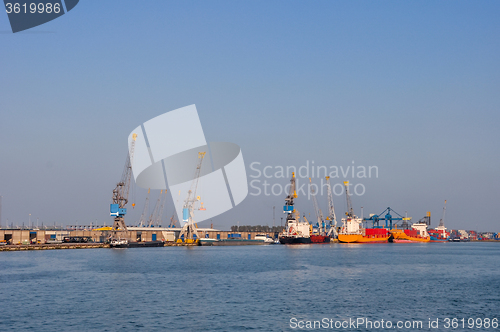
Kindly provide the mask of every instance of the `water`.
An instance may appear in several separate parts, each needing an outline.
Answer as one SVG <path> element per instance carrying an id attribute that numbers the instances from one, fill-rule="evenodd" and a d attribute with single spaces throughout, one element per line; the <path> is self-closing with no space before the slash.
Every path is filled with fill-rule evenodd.
<path id="1" fill-rule="evenodd" d="M 0 331 L 7 331 L 212 331 L 292 331 L 290 319 L 304 322 L 324 319 L 341 322 L 362 317 L 374 321 L 400 321 L 419 320 L 423 322 L 423 328 L 409 330 L 443 330 L 444 318 L 465 318 L 466 328 L 468 318 L 500 318 L 500 245 L 496 243 L 424 243 L 420 244 L 384 244 L 350 245 L 336 244 L 292 246 L 181 247 L 122 249 L 59 250 L 0 253 Z M 428 329 L 428 319 L 439 319 L 439 329 Z M 376 330 L 364 326 L 342 330 Z"/>

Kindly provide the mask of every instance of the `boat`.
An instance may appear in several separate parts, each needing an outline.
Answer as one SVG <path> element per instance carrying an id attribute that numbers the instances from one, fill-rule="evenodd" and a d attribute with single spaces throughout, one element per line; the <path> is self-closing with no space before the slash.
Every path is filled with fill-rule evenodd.
<path id="1" fill-rule="evenodd" d="M 338 235 L 338 239 L 340 243 L 381 243 L 379 242 L 388 243 L 391 235 L 389 231 L 385 228 L 361 228 L 362 219 L 352 215 L 352 217 L 342 218 L 342 226 L 340 231 Z"/>
<path id="2" fill-rule="evenodd" d="M 310 230 L 310 226 L 309 222 L 300 220 L 300 215 L 298 211 L 294 209 L 294 198 L 297 198 L 297 194 L 295 188 L 295 174 L 293 171 L 292 176 L 290 183 L 289 193 L 285 199 L 285 204 L 283 208 L 283 212 L 287 215 L 286 219 L 285 230 L 279 235 L 279 240 L 281 244 L 311 244 Z"/>
<path id="3" fill-rule="evenodd" d="M 418 222 L 412 225 L 412 229 L 404 229 L 406 230 L 398 229 L 394 229 L 390 230 L 390 236 L 388 240 L 390 242 L 396 243 L 413 242 L 413 243 L 418 242 L 430 242 L 430 237 L 427 231 L 427 224 Z"/>
<path id="4" fill-rule="evenodd" d="M 362 228 L 363 219 L 354 215 L 353 209 L 348 187 L 349 182 L 345 180 L 344 184 L 348 209 L 346 213 L 346 217 L 341 219 L 342 225 L 341 229 L 338 235 L 338 241 L 341 243 L 367 243 L 388 242 L 389 240 L 390 234 L 386 228 L 375 227 L 371 228 Z"/>
<path id="5" fill-rule="evenodd" d="M 110 241 L 110 248 L 134 248 L 155 247 L 161 247 L 165 246 L 163 241 L 155 241 L 135 242 L 131 242 L 126 239 L 114 239 Z"/>
<path id="6" fill-rule="evenodd" d="M 255 236 L 255 240 L 263 241 L 264 243 L 265 244 L 269 244 L 274 243 L 274 240 L 271 238 L 266 234 L 259 234 Z"/>
<path id="7" fill-rule="evenodd" d="M 244 239 L 239 236 L 233 236 L 226 239 L 222 239 L 200 238 L 198 241 L 198 245 L 203 246 L 220 246 L 243 245 L 263 245 L 270 244 L 274 243 L 274 240 L 270 238 L 265 235 L 256 235 L 255 239 Z M 239 234 L 228 234 L 231 235 L 241 235 Z"/>
<path id="8" fill-rule="evenodd" d="M 311 241 L 311 243 L 330 243 L 331 238 L 329 237 L 331 236 L 323 235 L 310 235 Z"/>
<path id="9" fill-rule="evenodd" d="M 127 248 L 129 243 L 130 242 L 126 239 L 122 239 L 118 238 L 119 239 L 112 239 L 110 242 L 110 248 Z"/>

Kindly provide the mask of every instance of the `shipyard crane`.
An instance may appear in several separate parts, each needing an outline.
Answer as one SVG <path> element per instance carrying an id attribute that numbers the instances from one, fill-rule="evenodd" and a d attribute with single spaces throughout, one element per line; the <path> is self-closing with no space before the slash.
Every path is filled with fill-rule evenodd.
<path id="1" fill-rule="evenodd" d="M 351 200 L 348 187 L 349 185 L 349 181 L 344 181 L 344 185 L 346 193 L 347 209 L 346 216 L 350 218 L 355 218 L 354 214 Z"/>
<path id="2" fill-rule="evenodd" d="M 445 217 L 446 207 L 447 200 L 446 199 L 444 204 L 442 218 L 440 221 L 439 225 L 440 227 L 444 227 L 444 221 Z"/>
<path id="3" fill-rule="evenodd" d="M 373 225 L 373 228 L 379 228 L 379 222 L 383 220 L 384 222 L 385 220 L 385 228 L 392 229 L 393 229 L 393 221 L 408 221 L 412 219 L 411 217 L 404 217 L 389 207 L 388 206 L 383 212 L 378 215 L 372 215 L 368 218 L 365 218 L 362 220 L 367 221 L 372 221 Z M 391 215 L 391 211 L 399 216 L 400 217 L 394 217 Z M 385 213 L 384 217 L 380 217 Z"/>
<path id="4" fill-rule="evenodd" d="M 328 234 L 329 236 L 333 235 L 336 237 L 338 236 L 337 227 L 337 223 L 333 199 L 333 195 L 330 183 L 330 177 L 326 175 L 327 185 L 328 202 L 329 210 L 329 214 L 327 218 L 325 219 L 329 220 L 329 224 L 330 228 Z"/>
<path id="5" fill-rule="evenodd" d="M 186 199 L 183 206 L 183 220 L 184 224 L 182 229 L 179 235 L 179 241 L 183 237 L 185 242 L 189 243 L 193 242 L 199 238 L 196 227 L 193 220 L 194 216 L 194 207 L 195 203 L 199 201 L 200 197 L 196 195 L 199 179 L 201 172 L 201 168 L 206 152 L 198 152 L 198 159 L 199 159 L 191 187 L 189 191 Z"/>
<path id="6" fill-rule="evenodd" d="M 165 190 L 160 208 L 155 220 L 156 226 L 159 227 L 162 223 L 162 218 L 164 210 L 164 207 L 167 200 L 167 190 Z"/>
<path id="7" fill-rule="evenodd" d="M 148 194 L 145 203 L 143 211 L 141 215 L 140 221 L 138 226 L 141 227 L 145 227 L 146 217 L 149 211 L 149 203 L 150 193 L 150 189 L 148 189 Z"/>
<path id="8" fill-rule="evenodd" d="M 285 204 L 283 209 L 283 213 L 287 214 L 286 220 L 294 219 L 293 213 L 294 211 L 294 198 L 297 198 L 296 187 L 295 173 L 293 171 L 292 173 L 292 177 L 290 181 L 290 187 L 288 195 L 285 199 Z"/>
<path id="9" fill-rule="evenodd" d="M 147 227 L 154 227 L 155 223 L 157 222 L 158 216 L 160 212 L 160 207 L 163 194 L 163 190 L 161 190 L 157 201 L 155 205 L 154 209 L 149 218 Z"/>
<path id="10" fill-rule="evenodd" d="M 312 184 L 311 178 L 309 178 L 310 184 L 310 190 L 313 202 L 313 204 L 315 212 L 317 219 L 318 226 L 321 233 L 325 232 L 324 217 L 322 212 L 317 203 L 315 190 L 313 189 Z"/>
<path id="11" fill-rule="evenodd" d="M 117 183 L 115 189 L 113 190 L 112 203 L 110 206 L 110 215 L 115 217 L 114 219 L 114 223 L 112 228 L 113 232 L 113 238 L 116 238 L 116 233 L 120 231 L 128 231 L 124 221 L 124 218 L 127 212 L 126 209 L 126 205 L 128 202 L 128 198 L 132 173 L 132 166 L 134 154 L 135 142 L 137 138 L 137 134 L 134 133 L 132 136 L 132 140 L 130 144 L 130 148 L 126 160 L 125 166 L 122 175 L 121 181 Z"/>

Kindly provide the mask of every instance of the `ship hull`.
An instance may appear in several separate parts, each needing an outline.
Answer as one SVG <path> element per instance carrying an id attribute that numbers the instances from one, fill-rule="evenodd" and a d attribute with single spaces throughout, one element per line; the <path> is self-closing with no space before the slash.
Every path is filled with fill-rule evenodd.
<path id="1" fill-rule="evenodd" d="M 339 234 L 338 237 L 339 242 L 344 243 L 387 243 L 389 239 L 389 236 L 374 237 L 368 236 L 364 236 L 361 234 Z"/>
<path id="2" fill-rule="evenodd" d="M 431 235 L 430 236 L 430 242 L 448 242 L 449 237 L 444 238 Z"/>
<path id="3" fill-rule="evenodd" d="M 308 244 L 312 243 L 311 238 L 309 237 L 299 237 L 285 236 L 281 236 L 279 239 L 280 243 L 283 244 Z"/>
<path id="4" fill-rule="evenodd" d="M 110 244 L 111 249 L 112 248 L 134 248 L 153 247 L 162 247 L 164 246 L 164 242 L 160 241 L 149 241 L 147 242 L 132 242 L 120 244 Z"/>
<path id="5" fill-rule="evenodd" d="M 311 243 L 330 243 L 330 238 L 329 236 L 319 235 L 310 235 Z"/>

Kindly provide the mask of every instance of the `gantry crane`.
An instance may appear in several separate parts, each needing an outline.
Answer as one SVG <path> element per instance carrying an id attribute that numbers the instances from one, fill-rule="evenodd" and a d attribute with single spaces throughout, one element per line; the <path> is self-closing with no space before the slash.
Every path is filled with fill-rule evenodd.
<path id="1" fill-rule="evenodd" d="M 184 224 L 182 229 L 179 235 L 179 239 L 181 242 L 183 237 L 186 243 L 191 243 L 195 241 L 199 238 L 196 227 L 194 223 L 194 204 L 200 200 L 200 196 L 196 196 L 196 193 L 201 172 L 201 168 L 204 157 L 207 152 L 198 152 L 198 159 L 199 159 L 193 180 L 190 190 L 188 191 L 188 195 L 184 203 L 183 208 L 183 220 Z"/>
<path id="2" fill-rule="evenodd" d="M 393 221 L 397 221 L 394 224 L 394 225 L 399 221 L 408 221 L 412 219 L 411 217 L 404 217 L 389 207 L 386 209 L 381 213 L 377 215 L 372 215 L 368 218 L 365 218 L 362 220 L 367 221 L 372 221 L 373 225 L 372 227 L 374 228 L 378 228 L 380 227 L 379 222 L 383 220 L 385 221 L 385 228 L 391 230 L 393 229 L 393 225 Z M 391 211 L 399 216 L 400 217 L 394 217 L 391 215 Z M 384 217 L 380 217 L 385 213 Z"/>
<path id="3" fill-rule="evenodd" d="M 319 229 L 320 233 L 322 234 L 325 232 L 324 217 L 322 212 L 317 203 L 315 190 L 313 189 L 312 184 L 311 178 L 309 178 L 310 184 L 310 190 L 312 198 L 316 217 L 317 217 L 317 222 Z"/>
<path id="4" fill-rule="evenodd" d="M 113 232 L 112 236 L 115 240 L 117 237 L 117 232 L 126 232 L 127 228 L 124 221 L 124 218 L 127 212 L 126 209 L 126 205 L 128 202 L 128 198 L 132 173 L 132 166 L 134 154 L 135 142 L 137 138 L 137 134 L 134 133 L 132 136 L 132 141 L 130 144 L 130 148 L 127 157 L 121 180 L 116 186 L 114 190 L 113 189 L 112 203 L 110 206 L 110 215 L 115 217 L 113 226 L 112 230 Z"/>
<path id="5" fill-rule="evenodd" d="M 326 175 L 327 184 L 328 202 L 329 210 L 329 214 L 327 218 L 326 218 L 329 222 L 330 229 L 329 230 L 328 235 L 331 236 L 337 237 L 338 236 L 337 227 L 337 223 L 333 199 L 333 195 L 330 183 L 330 177 Z"/>

